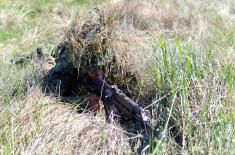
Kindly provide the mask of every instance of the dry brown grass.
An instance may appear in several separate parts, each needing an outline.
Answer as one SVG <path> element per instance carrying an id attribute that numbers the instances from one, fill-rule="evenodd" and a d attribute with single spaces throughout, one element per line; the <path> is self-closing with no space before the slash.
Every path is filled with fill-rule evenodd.
<path id="1" fill-rule="evenodd" d="M 186 7 L 180 8 L 180 2 L 176 1 L 175 2 L 167 1 L 164 2 L 147 0 L 139 1 L 141 0 L 133 1 L 134 0 L 128 1 L 120 0 L 117 2 L 112 0 L 107 6 L 108 10 L 112 12 L 115 18 L 122 24 L 124 29 L 133 27 L 137 29 L 143 30 L 147 30 L 153 33 L 176 33 L 177 31 L 181 32 L 194 33 L 198 30 L 198 21 L 201 21 L 200 15 L 196 14 L 197 5 L 194 4 L 193 6 L 191 2 L 186 2 Z"/>
<path id="2" fill-rule="evenodd" d="M 91 114 L 78 114 L 75 107 L 74 109 L 70 104 L 58 102 L 55 98 L 48 96 L 44 96 L 38 88 L 34 87 L 30 87 L 27 92 L 24 100 L 18 101 L 13 101 L 11 111 L 14 115 L 12 119 L 13 126 L 12 131 L 13 137 L 13 144 L 18 147 L 15 151 L 19 153 L 28 154 L 94 154 L 105 154 L 109 153 L 114 154 L 119 154 L 125 152 L 129 152 L 130 148 L 128 144 L 128 140 L 121 128 L 115 125 L 109 124 L 104 121 L 104 117 L 96 117 Z M 29 139 L 26 137 L 32 137 Z"/>

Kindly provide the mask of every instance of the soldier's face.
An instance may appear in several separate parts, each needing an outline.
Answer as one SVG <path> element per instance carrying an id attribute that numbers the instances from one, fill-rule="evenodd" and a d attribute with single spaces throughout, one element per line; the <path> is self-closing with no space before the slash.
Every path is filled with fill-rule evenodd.
<path id="1" fill-rule="evenodd" d="M 104 78 L 104 73 L 102 69 L 97 70 L 88 72 L 88 75 L 93 79 L 97 78 L 102 79 Z"/>

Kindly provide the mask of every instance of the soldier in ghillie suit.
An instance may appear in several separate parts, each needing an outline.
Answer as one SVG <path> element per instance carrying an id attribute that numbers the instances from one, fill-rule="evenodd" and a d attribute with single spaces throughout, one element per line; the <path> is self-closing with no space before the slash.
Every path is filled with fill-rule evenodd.
<path id="1" fill-rule="evenodd" d="M 66 38 L 64 42 L 59 44 L 54 51 L 52 55 L 55 59 L 55 65 L 44 78 L 45 89 L 44 90 L 48 93 L 54 93 L 61 97 L 64 100 L 70 102 L 75 103 L 82 109 L 88 109 L 94 111 L 99 110 L 100 106 L 99 98 L 94 94 L 90 93 L 87 89 L 87 78 L 97 78 L 102 79 L 109 74 L 106 80 L 111 83 L 116 83 L 113 77 L 113 73 L 117 71 L 117 64 L 115 64 L 115 57 L 113 53 L 111 53 L 110 46 L 112 41 L 115 36 L 113 33 L 115 25 L 114 19 L 111 17 L 105 16 L 100 10 L 96 10 L 96 20 L 90 20 L 86 22 L 80 27 L 78 25 L 75 20 L 66 34 Z M 128 89 L 128 92 L 123 91 L 129 96 L 130 94 L 130 89 Z M 119 85 L 120 88 L 123 89 L 123 87 Z M 115 74 L 119 74 L 121 77 L 120 73 L 114 73 Z M 126 83 L 122 85 L 125 87 Z M 123 80 L 126 77 L 122 77 Z"/>
<path id="2" fill-rule="evenodd" d="M 58 47 L 61 53 L 56 55 L 56 65 L 50 70 L 48 75 L 44 78 L 45 82 L 45 89 L 47 93 L 54 93 L 58 96 L 62 98 L 62 100 L 79 104 L 82 102 L 87 101 L 89 102 L 86 104 L 81 105 L 81 108 L 87 108 L 91 110 L 98 110 L 100 106 L 99 103 L 99 98 L 93 94 L 91 94 L 87 91 L 86 86 L 86 76 L 103 76 L 103 70 L 99 69 L 98 68 L 98 61 L 96 57 L 92 57 L 89 64 L 92 66 L 91 70 L 84 68 L 77 69 L 73 64 L 73 63 L 70 58 L 68 58 L 71 53 L 69 52 L 70 50 L 69 43 L 67 42 L 63 42 L 65 43 L 61 43 Z"/>
<path id="3" fill-rule="evenodd" d="M 63 100 L 79 104 L 81 109 L 88 109 L 94 111 L 99 110 L 100 106 L 99 98 L 94 94 L 90 94 L 86 88 L 86 80 L 88 76 L 93 78 L 97 78 L 103 79 L 105 72 L 105 64 L 104 57 L 107 51 L 100 51 L 95 43 L 91 43 L 86 45 L 86 47 L 81 49 L 77 47 L 75 47 L 73 43 L 69 41 L 64 42 L 59 44 L 52 55 L 55 59 L 55 66 L 50 70 L 48 75 L 44 78 L 45 84 L 45 89 L 47 93 L 54 93 L 61 97 Z M 85 24 L 82 28 L 81 32 L 76 40 L 81 42 L 88 39 L 92 38 L 91 35 L 96 35 L 100 32 L 96 31 L 99 27 L 99 25 L 89 25 Z M 77 50 L 83 50 L 83 53 L 81 53 Z"/>
<path id="4" fill-rule="evenodd" d="M 113 36 L 117 37 L 112 34 L 112 19 L 106 20 L 105 21 L 101 15 L 99 22 L 87 22 L 78 28 L 76 23 L 71 26 L 67 33 L 66 39 L 55 48 L 52 53 L 52 57 L 54 57 L 55 61 L 54 67 L 50 69 L 43 79 L 43 91 L 48 94 L 53 94 L 63 101 L 74 103 L 78 108 L 78 112 L 91 111 L 95 113 L 100 109 L 102 103 L 104 107 L 107 122 L 117 122 L 128 132 L 141 135 L 139 147 L 137 146 L 138 150 L 140 151 L 151 142 L 151 136 L 160 137 L 159 130 L 154 130 L 146 116 L 144 111 L 136 102 L 131 99 L 134 95 L 139 96 L 135 92 L 137 88 L 137 79 L 129 72 L 125 71 L 118 65 L 115 57 L 115 53 L 112 53 L 110 44 Z M 44 56 L 41 50 L 38 48 L 35 54 L 19 61 L 14 60 L 15 64 L 23 63 L 26 60 L 34 59 L 40 61 L 44 60 Z M 135 138 L 134 139 L 130 138 L 130 143 L 133 148 L 135 147 L 137 142 Z M 118 84 L 119 89 L 113 85 L 108 84 Z M 97 91 L 93 91 L 99 86 Z M 109 99 L 109 92 L 111 92 L 111 95 Z M 106 85 L 103 84 L 107 81 Z M 102 91 L 104 90 L 110 90 L 108 91 Z"/>
<path id="5" fill-rule="evenodd" d="M 90 93 L 87 89 L 86 81 L 87 77 L 94 78 L 98 78 L 103 79 L 108 65 L 112 57 L 108 51 L 107 46 L 108 42 L 110 38 L 111 34 L 110 30 L 100 15 L 99 22 L 87 22 L 79 28 L 72 24 L 71 28 L 68 30 L 67 35 L 66 41 L 60 43 L 54 51 L 52 55 L 55 59 L 55 65 L 44 78 L 44 90 L 48 93 L 54 93 L 62 98 L 62 100 L 75 103 L 79 105 L 80 109 L 88 109 L 94 111 L 100 110 L 100 102 L 98 97 L 94 94 Z"/>

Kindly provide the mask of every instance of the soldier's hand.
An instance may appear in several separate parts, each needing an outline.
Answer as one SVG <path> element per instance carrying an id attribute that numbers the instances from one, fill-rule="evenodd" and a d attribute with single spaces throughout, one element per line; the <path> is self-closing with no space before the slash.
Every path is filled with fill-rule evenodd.
<path id="1" fill-rule="evenodd" d="M 100 99 L 97 95 L 90 93 L 87 94 L 88 103 L 87 108 L 92 111 L 95 112 L 99 111 L 101 107 L 101 103 Z"/>

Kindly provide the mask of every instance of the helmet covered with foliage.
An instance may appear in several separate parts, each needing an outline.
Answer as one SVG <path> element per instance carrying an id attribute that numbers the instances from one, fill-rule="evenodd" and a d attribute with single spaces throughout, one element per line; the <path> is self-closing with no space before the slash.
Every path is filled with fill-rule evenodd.
<path id="1" fill-rule="evenodd" d="M 75 67 L 80 70 L 78 72 L 83 73 L 100 69 L 104 68 L 105 64 L 111 59 L 109 59 L 110 54 L 108 48 L 110 43 L 112 39 L 112 32 L 114 28 L 114 20 L 109 17 L 104 16 L 104 15 L 101 11 L 97 9 L 95 13 L 95 15 L 89 15 L 93 17 L 88 17 L 87 21 L 81 25 L 80 21 L 74 20 L 73 22 L 68 30 L 66 34 L 66 41 L 70 43 L 71 49 L 71 53 L 73 56 L 72 60 L 74 61 L 73 63 Z"/>

